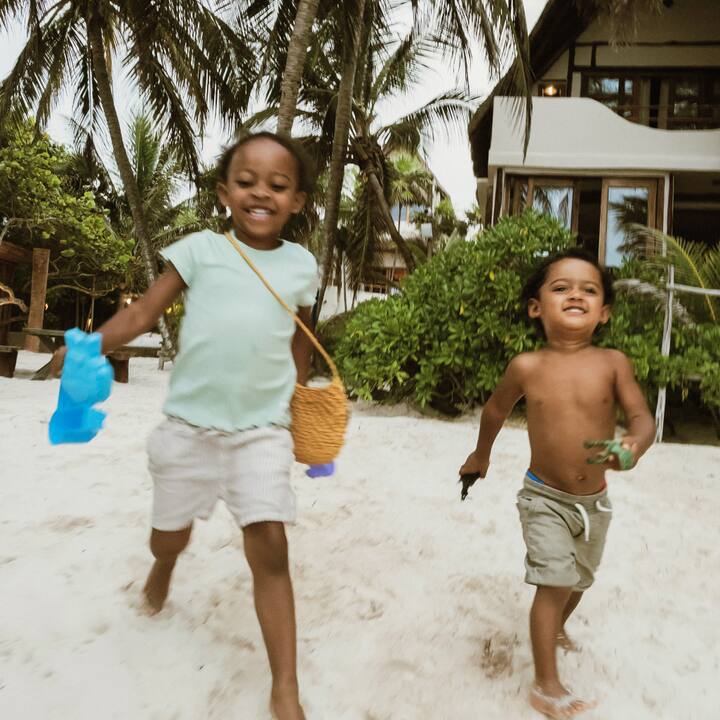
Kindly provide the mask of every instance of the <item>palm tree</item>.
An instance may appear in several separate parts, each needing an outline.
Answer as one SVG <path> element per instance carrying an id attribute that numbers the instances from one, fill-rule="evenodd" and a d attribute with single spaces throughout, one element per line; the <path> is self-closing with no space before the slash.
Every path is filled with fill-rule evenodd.
<path id="1" fill-rule="evenodd" d="M 409 205 L 421 205 L 429 208 L 432 204 L 433 194 L 435 183 L 433 176 L 419 158 L 408 153 L 401 152 L 391 158 L 393 174 L 390 193 L 390 200 L 393 207 L 398 206 L 398 231 L 400 227 L 402 210 Z"/>
<path id="2" fill-rule="evenodd" d="M 415 17 L 413 30 L 383 65 L 383 51 L 389 40 L 387 16 L 389 5 L 381 0 L 369 0 L 364 27 L 360 63 L 348 53 L 358 50 L 359 37 L 343 33 L 343 62 L 337 101 L 330 176 L 325 206 L 324 237 L 325 257 L 323 265 L 324 287 L 330 276 L 344 166 L 348 150 L 348 140 L 343 130 L 350 125 L 350 115 L 355 112 L 355 136 L 352 143 L 352 152 L 371 188 L 388 232 L 397 246 L 409 270 L 413 269 L 415 262 L 412 252 L 394 226 L 387 197 L 388 186 L 383 180 L 382 152 L 400 148 L 416 153 L 420 140 L 420 128 L 433 132 L 428 119 L 446 121 L 457 116 L 459 103 L 463 98 L 463 93 L 445 93 L 420 110 L 381 130 L 375 138 L 369 130 L 378 96 L 408 87 L 430 47 L 437 48 L 439 44 L 449 56 L 459 56 L 467 71 L 472 36 L 482 38 L 492 68 L 499 72 L 502 61 L 514 50 L 517 54 L 517 65 L 523 78 L 529 81 L 529 61 L 527 55 L 527 31 L 522 3 L 507 3 L 503 0 L 492 3 L 491 14 L 487 13 L 482 3 L 451 0 L 441 3 L 412 1 Z M 355 106 L 345 101 L 350 87 L 357 89 Z M 357 116 L 358 108 L 365 111 L 365 124 Z M 529 98 L 530 83 L 526 82 L 526 94 Z"/>
<path id="3" fill-rule="evenodd" d="M 282 86 L 287 103 L 282 110 L 282 129 L 287 129 L 291 110 L 290 96 L 299 97 L 301 115 L 305 114 L 304 105 L 322 99 L 326 109 L 323 125 L 331 147 L 330 174 L 325 204 L 324 247 L 333 247 L 341 197 L 344 166 L 348 158 L 348 139 L 345 131 L 351 124 L 353 90 L 361 79 L 357 72 L 370 48 L 382 42 L 378 37 L 392 25 L 392 13 L 400 6 L 410 7 L 415 30 L 423 29 L 450 60 L 459 60 L 468 74 L 471 48 L 475 39 L 482 41 L 492 71 L 497 75 L 515 55 L 515 80 L 529 99 L 531 85 L 526 23 L 522 3 L 515 0 L 493 0 L 489 4 L 470 0 L 407 0 L 393 3 L 388 0 L 354 0 L 343 3 L 313 2 L 311 7 L 302 0 L 277 0 L 272 3 L 260 3 L 243 0 L 242 9 L 254 8 L 255 16 L 266 21 L 265 29 L 259 32 L 260 44 L 266 48 L 261 75 L 265 83 L 265 96 L 270 106 L 277 104 Z M 290 41 L 289 22 L 294 7 L 297 17 L 303 12 L 303 22 L 311 24 L 312 9 L 319 24 L 310 50 L 311 62 L 305 62 L 299 94 L 294 93 L 300 61 L 308 46 L 303 28 L 298 27 L 293 36 L 292 72 L 286 77 L 281 76 L 290 61 L 290 53 L 284 54 Z M 330 73 L 325 73 L 326 85 L 312 81 L 318 76 L 318 69 L 329 66 Z M 373 173 L 369 178 L 379 199 L 382 189 Z M 529 107 L 525 120 L 529 125 Z"/>
<path id="4" fill-rule="evenodd" d="M 323 272 L 324 280 L 318 304 L 320 308 L 325 287 L 332 268 L 334 243 L 339 213 L 349 132 L 350 127 L 357 67 L 361 41 L 361 29 L 365 24 L 365 0 L 354 0 L 353 7 L 346 7 L 341 20 L 343 32 L 342 66 L 335 107 L 335 119 L 332 138 L 332 152 L 330 160 L 328 183 L 323 224 L 323 243 L 325 256 Z M 369 9 L 372 11 L 372 1 Z"/>
<path id="5" fill-rule="evenodd" d="M 471 106 L 466 100 L 464 93 L 457 91 L 444 93 L 417 109 L 385 125 L 378 125 L 378 106 L 384 99 L 398 92 L 410 92 L 419 77 L 419 72 L 432 49 L 432 40 L 412 30 L 387 58 L 377 49 L 385 44 L 377 41 L 366 56 L 363 69 L 364 77 L 356 91 L 353 133 L 350 143 L 351 160 L 357 164 L 372 193 L 372 208 L 382 222 L 385 231 L 396 245 L 409 271 L 415 267 L 416 261 L 414 253 L 393 222 L 390 208 L 401 189 L 401 185 L 397 184 L 398 171 L 390 160 L 393 155 L 402 152 L 415 156 L 435 137 L 439 129 L 462 131 L 469 117 Z M 422 168 L 407 167 L 405 181 L 414 198 L 423 204 L 431 205 L 432 182 Z"/>
<path id="6" fill-rule="evenodd" d="M 312 26 L 318 11 L 319 0 L 299 0 L 291 39 L 288 48 L 286 61 L 282 79 L 281 95 L 278 116 L 277 132 L 290 135 L 296 111 L 298 95 L 307 51 L 309 45 Z"/>
<path id="7" fill-rule="evenodd" d="M 47 120 L 60 92 L 69 88 L 75 97 L 74 112 L 80 123 L 97 135 L 101 111 L 112 143 L 113 153 L 131 212 L 148 283 L 156 278 L 155 260 L 151 248 L 151 237 L 137 180 L 128 155 L 115 102 L 111 74 L 112 63 L 119 55 L 146 106 L 191 175 L 198 175 L 196 128 L 201 132 L 210 113 L 217 110 L 228 125 L 237 124 L 249 97 L 252 57 L 241 37 L 201 0 L 159 0 L 150 4 L 131 0 L 35 0 L 25 3 L 18 0 L 0 0 L 0 26 L 27 14 L 28 39 L 15 64 L 0 86 L 0 123 L 35 112 L 41 127 Z M 169 336 L 161 318 L 161 329 L 166 346 L 170 346 Z"/>

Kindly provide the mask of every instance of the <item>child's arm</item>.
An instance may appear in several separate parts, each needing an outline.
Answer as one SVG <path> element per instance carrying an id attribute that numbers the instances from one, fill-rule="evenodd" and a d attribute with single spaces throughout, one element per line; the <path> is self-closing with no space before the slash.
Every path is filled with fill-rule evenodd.
<path id="1" fill-rule="evenodd" d="M 102 352 L 106 354 L 122 346 L 153 327 L 165 309 L 171 305 L 187 286 L 175 268 L 169 267 L 138 300 L 121 310 L 99 328 L 98 332 L 102 333 Z M 63 346 L 53 357 L 52 374 L 59 375 L 63 364 L 66 350 Z"/>
<path id="2" fill-rule="evenodd" d="M 621 351 L 612 351 L 616 381 L 615 391 L 619 403 L 625 415 L 628 429 L 628 434 L 621 439 L 621 444 L 633 453 L 634 465 L 653 443 L 656 431 L 655 421 L 648 407 L 644 396 L 637 382 L 631 361 Z M 613 463 L 614 469 L 618 469 Z"/>
<path id="3" fill-rule="evenodd" d="M 468 473 L 479 473 L 482 478 L 486 476 L 489 465 L 490 454 L 493 443 L 503 424 L 517 402 L 523 395 L 523 379 L 527 371 L 528 355 L 520 355 L 512 360 L 498 386 L 483 407 L 482 412 L 478 440 L 476 448 L 468 457 L 459 471 L 461 475 Z"/>
<path id="4" fill-rule="evenodd" d="M 307 383 L 309 376 L 313 346 L 306 334 L 301 328 L 296 327 L 292 342 L 292 352 L 297 371 L 297 383 L 304 385 Z M 298 309 L 297 314 L 301 321 L 310 329 L 312 320 L 311 315 L 312 308 L 308 307 L 302 307 Z"/>

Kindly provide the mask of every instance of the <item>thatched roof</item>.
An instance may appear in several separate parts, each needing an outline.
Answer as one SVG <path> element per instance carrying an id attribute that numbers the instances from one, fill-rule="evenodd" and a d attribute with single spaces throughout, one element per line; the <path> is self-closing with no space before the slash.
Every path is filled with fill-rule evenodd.
<path id="1" fill-rule="evenodd" d="M 530 35 L 530 59 L 534 78 L 541 77 L 545 72 L 587 27 L 598 11 L 581 11 L 577 5 L 577 0 L 549 0 Z M 474 171 L 476 177 L 487 177 L 488 169 L 488 156 L 492 127 L 492 106 L 495 97 L 520 94 L 513 81 L 512 73 L 508 72 L 497 84 L 493 90 L 476 111 L 469 124 L 469 132 Z M 592 4 L 584 3 L 587 7 Z"/>

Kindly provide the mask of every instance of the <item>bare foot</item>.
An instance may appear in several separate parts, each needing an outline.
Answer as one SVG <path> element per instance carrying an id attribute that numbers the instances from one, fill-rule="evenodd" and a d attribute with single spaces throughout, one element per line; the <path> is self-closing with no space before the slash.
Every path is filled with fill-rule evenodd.
<path id="1" fill-rule="evenodd" d="M 571 694 L 561 685 L 557 691 L 544 691 L 536 685 L 531 689 L 529 701 L 531 706 L 537 711 L 554 720 L 561 720 L 574 717 L 581 713 L 595 708 L 598 703 L 585 701 Z"/>
<path id="2" fill-rule="evenodd" d="M 557 636 L 556 640 L 557 642 L 557 646 L 561 648 L 567 652 L 579 652 L 582 648 L 575 641 L 568 636 L 565 630 L 562 630 Z"/>
<path id="3" fill-rule="evenodd" d="M 170 582 L 174 564 L 162 563 L 156 560 L 152 567 L 143 590 L 146 602 L 148 614 L 156 614 L 161 611 L 168 595 Z"/>
<path id="4" fill-rule="evenodd" d="M 306 720 L 304 712 L 299 700 L 297 687 L 286 690 L 273 690 L 270 701 L 270 712 L 273 720 Z"/>

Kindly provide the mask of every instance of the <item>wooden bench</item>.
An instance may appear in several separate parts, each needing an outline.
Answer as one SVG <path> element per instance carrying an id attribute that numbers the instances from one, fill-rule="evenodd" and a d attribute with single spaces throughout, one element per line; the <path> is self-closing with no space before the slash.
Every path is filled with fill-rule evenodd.
<path id="1" fill-rule="evenodd" d="M 165 362 L 171 358 L 158 347 L 138 346 L 129 345 L 120 348 L 108 354 L 107 358 L 113 368 L 116 382 L 125 383 L 129 382 L 129 362 L 131 357 L 152 357 L 159 358 L 159 368 L 163 369 Z M 24 334 L 38 337 L 43 348 L 51 354 L 64 344 L 64 331 L 36 328 L 25 328 Z M 50 362 L 48 362 L 33 375 L 33 380 L 47 380 L 50 376 Z"/>
<path id="2" fill-rule="evenodd" d="M 0 345 L 0 377 L 13 378 L 17 360 L 18 349 L 19 351 L 21 346 L 7 345 Z"/>
<path id="3" fill-rule="evenodd" d="M 134 346 L 126 346 L 108 354 L 107 358 L 113 368 L 115 381 L 121 383 L 127 383 L 129 380 L 129 362 L 132 357 L 160 357 L 161 362 L 164 364 L 165 359 L 164 355 L 160 355 L 159 349 L 154 347 Z"/>

